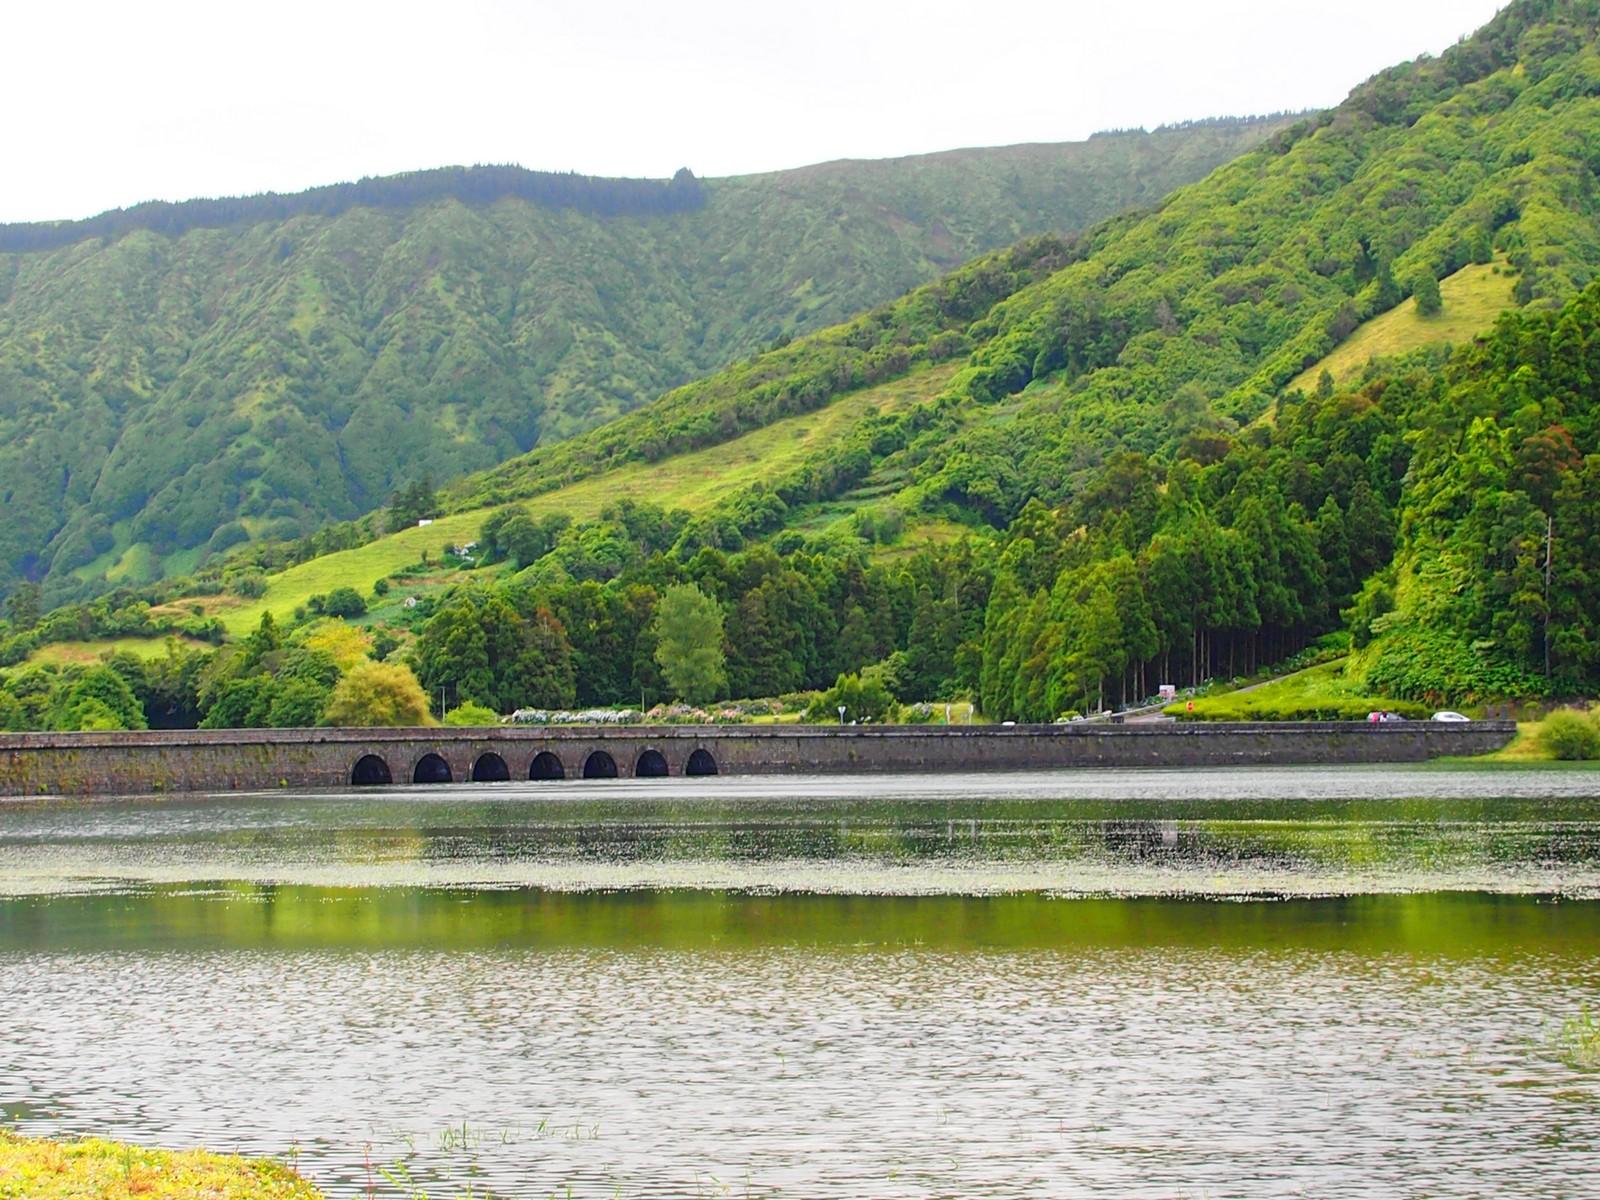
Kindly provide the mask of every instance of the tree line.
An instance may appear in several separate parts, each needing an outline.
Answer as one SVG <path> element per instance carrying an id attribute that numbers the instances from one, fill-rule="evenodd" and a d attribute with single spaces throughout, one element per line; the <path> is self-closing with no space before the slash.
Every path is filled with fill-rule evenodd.
<path id="1" fill-rule="evenodd" d="M 670 180 L 602 178 L 571 173 L 533 171 L 512 164 L 446 167 L 328 185 L 290 194 L 266 193 L 251 196 L 197 199 L 178 202 L 153 201 L 111 210 L 82 220 L 0 224 L 0 253 L 29 253 L 55 249 L 93 238 L 116 239 L 141 229 L 172 237 L 194 230 L 283 220 L 301 215 L 336 216 L 358 206 L 401 209 L 452 199 L 477 206 L 512 197 L 548 208 L 566 208 L 607 217 L 664 215 L 702 208 L 706 200 L 701 182 L 685 167 Z"/>

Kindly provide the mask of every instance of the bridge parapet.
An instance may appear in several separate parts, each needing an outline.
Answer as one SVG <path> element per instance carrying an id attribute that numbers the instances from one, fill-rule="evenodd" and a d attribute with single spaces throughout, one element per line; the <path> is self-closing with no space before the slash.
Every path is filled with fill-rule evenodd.
<path id="1" fill-rule="evenodd" d="M 1175 767 L 1406 762 L 1488 753 L 1505 745 L 1516 732 L 1512 721 L 1462 723 L 1229 723 L 1027 726 L 676 726 L 274 730 L 0 734 L 0 795 L 96 794 L 346 787 L 355 784 L 568 780 L 724 774 L 983 771 L 1077 767 Z"/>

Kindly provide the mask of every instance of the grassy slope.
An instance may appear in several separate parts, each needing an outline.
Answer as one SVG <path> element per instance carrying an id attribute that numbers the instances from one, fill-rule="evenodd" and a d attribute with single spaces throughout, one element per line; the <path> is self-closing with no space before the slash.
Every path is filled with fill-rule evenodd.
<path id="1" fill-rule="evenodd" d="M 1384 698 L 1366 695 L 1345 679 L 1345 659 L 1304 670 L 1259 687 L 1194 700 L 1194 712 L 1190 714 L 1181 700 L 1163 710 L 1170 715 L 1201 720 L 1260 720 L 1283 719 L 1279 716 L 1297 714 L 1322 706 L 1348 708 L 1357 719 L 1367 711 L 1415 707 Z"/>
<path id="2" fill-rule="evenodd" d="M 123 652 L 131 653 L 142 659 L 160 658 L 165 655 L 168 641 L 167 637 L 123 637 L 76 641 L 58 642 L 39 647 L 26 661 L 33 665 L 94 664 L 107 654 Z M 204 644 L 190 639 L 178 639 L 188 645 L 197 646 Z"/>
<path id="3" fill-rule="evenodd" d="M 71 1142 L 20 1137 L 0 1130 L 0 1197 L 26 1197 L 30 1200 L 190 1200 L 319 1200 L 321 1193 L 294 1172 L 279 1164 L 202 1151 L 168 1151 L 93 1139 Z"/>
<path id="4" fill-rule="evenodd" d="M 1285 390 L 1314 391 L 1322 371 L 1327 370 L 1339 384 L 1360 373 L 1370 359 L 1395 356 L 1430 345 L 1463 343 L 1488 329 L 1500 313 L 1513 306 L 1514 277 L 1488 264 L 1471 264 L 1440 282 L 1442 312 L 1431 317 L 1420 316 L 1412 299 L 1362 324 L 1327 356 L 1292 379 Z"/>
<path id="5" fill-rule="evenodd" d="M 896 541 L 875 547 L 872 553 L 873 558 L 879 561 L 889 561 L 908 557 L 929 546 L 943 546 L 957 542 L 973 533 L 972 527 L 948 520 L 932 518 L 913 522 L 908 525 Z"/>
<path id="6" fill-rule="evenodd" d="M 698 513 L 754 481 L 774 476 L 846 434 L 859 419 L 873 412 L 894 411 L 937 395 L 957 370 L 957 364 L 947 364 L 848 395 L 816 412 L 788 418 L 722 444 L 670 458 L 656 464 L 634 463 L 522 502 L 521 507 L 535 515 L 561 511 L 577 519 L 595 517 L 604 506 L 626 497 Z M 424 550 L 436 555 L 444 545 L 472 541 L 491 509 L 482 508 L 445 516 L 428 526 L 399 531 L 365 546 L 316 558 L 270 578 L 267 592 L 258 600 L 217 607 L 214 611 L 234 637 L 254 627 L 265 610 L 283 617 L 312 596 L 345 585 L 367 593 L 376 581 L 418 561 Z"/>

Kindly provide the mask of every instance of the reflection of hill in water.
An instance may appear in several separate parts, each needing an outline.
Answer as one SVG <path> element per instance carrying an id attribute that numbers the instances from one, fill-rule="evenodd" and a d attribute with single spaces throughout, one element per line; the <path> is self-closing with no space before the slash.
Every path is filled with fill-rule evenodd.
<path id="1" fill-rule="evenodd" d="M 0 950 L 332 949 L 360 953 L 388 949 L 473 950 L 487 948 L 740 951 L 784 947 L 890 949 L 916 947 L 960 952 L 994 949 L 1078 950 L 1163 946 L 1241 951 L 1284 950 L 1388 952 L 1466 958 L 1536 947 L 1545 952 L 1592 955 L 1600 941 L 1600 904 L 1457 892 L 1287 899 L 1254 903 L 1169 897 L 1062 899 L 1038 893 L 991 896 L 760 894 L 703 889 L 574 891 L 516 888 L 327 887 L 265 884 L 155 885 L 128 892 L 0 900 Z"/>
<path id="2" fill-rule="evenodd" d="M 317 888 L 450 889 L 458 906 L 465 892 L 532 887 L 549 891 L 694 890 L 835 895 L 1303 896 L 1422 892 L 1600 895 L 1600 775 L 1563 772 L 1300 770 L 1186 772 L 1140 772 L 864 779 L 663 780 L 621 785 L 501 785 L 418 790 L 13 806 L 0 830 L 0 894 L 168 892 L 194 881 Z M 268 902 L 277 893 L 248 891 L 249 903 Z"/>

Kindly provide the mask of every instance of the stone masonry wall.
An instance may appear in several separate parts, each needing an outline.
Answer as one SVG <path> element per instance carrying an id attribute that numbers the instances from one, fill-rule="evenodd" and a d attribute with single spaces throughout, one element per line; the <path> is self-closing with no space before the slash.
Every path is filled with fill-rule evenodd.
<path id="1" fill-rule="evenodd" d="M 510 780 L 528 780 L 536 755 L 553 755 L 566 779 L 582 778 L 593 754 L 609 755 L 619 778 L 642 774 L 641 755 L 656 750 L 671 776 L 688 774 L 695 751 L 705 752 L 696 765 L 723 774 L 988 771 L 1077 767 L 1207 767 L 1232 765 L 1415 762 L 1446 755 L 1467 756 L 1499 750 L 1516 732 L 1513 722 L 1465 723 L 1144 723 L 1112 725 L 904 727 L 886 726 L 501 727 L 481 729 L 340 729 L 51 734 L 0 734 L 0 795 L 105 794 L 348 787 L 360 759 L 374 755 L 397 784 L 409 784 L 443 760 L 453 781 L 467 781 L 497 765 L 485 755 L 497 755 Z"/>

